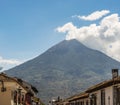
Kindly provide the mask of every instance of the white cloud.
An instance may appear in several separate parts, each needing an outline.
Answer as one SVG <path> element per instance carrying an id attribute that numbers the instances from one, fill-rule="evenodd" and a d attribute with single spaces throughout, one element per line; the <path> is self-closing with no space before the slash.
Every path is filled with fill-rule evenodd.
<path id="1" fill-rule="evenodd" d="M 18 65 L 22 63 L 23 62 L 18 60 L 12 59 L 4 59 L 4 58 L 0 56 L 0 67 L 3 67 L 3 70 L 7 70 L 7 69 Z"/>
<path id="2" fill-rule="evenodd" d="M 78 27 L 72 24 L 74 23 L 70 22 L 66 24 L 61 27 L 58 27 L 57 30 L 58 32 L 62 32 L 66 33 L 66 39 L 68 40 L 72 39 L 76 39 L 83 43 L 85 45 L 93 49 L 95 49 L 101 51 L 106 54 L 115 59 L 120 61 L 120 18 L 118 14 L 111 14 L 111 15 L 104 17 L 99 23 L 99 25 L 98 25 L 94 23 L 95 24 L 91 24 L 88 26 Z"/>
<path id="3" fill-rule="evenodd" d="M 87 16 L 74 16 L 72 17 L 76 17 L 83 20 L 89 21 L 93 21 L 101 18 L 111 12 L 108 10 L 103 10 L 101 11 L 96 11 L 91 14 Z"/>
<path id="4" fill-rule="evenodd" d="M 71 40 L 71 37 L 73 39 L 77 37 L 74 35 L 76 31 L 75 30 L 77 29 L 71 22 L 66 24 L 62 27 L 58 27 L 57 30 L 58 32 L 62 32 L 65 33 L 67 32 L 68 39 L 67 37 L 68 41 L 69 39 L 69 35 Z M 76 33 L 76 35 L 77 35 L 77 34 Z"/>

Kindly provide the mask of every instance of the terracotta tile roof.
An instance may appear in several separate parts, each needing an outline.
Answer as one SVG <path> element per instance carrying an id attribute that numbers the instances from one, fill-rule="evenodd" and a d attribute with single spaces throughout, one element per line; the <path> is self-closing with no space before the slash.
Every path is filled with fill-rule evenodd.
<path id="1" fill-rule="evenodd" d="M 71 101 L 73 101 L 84 98 L 88 98 L 89 96 L 89 94 L 85 92 L 78 94 L 68 98 L 67 100 L 70 102 Z"/>

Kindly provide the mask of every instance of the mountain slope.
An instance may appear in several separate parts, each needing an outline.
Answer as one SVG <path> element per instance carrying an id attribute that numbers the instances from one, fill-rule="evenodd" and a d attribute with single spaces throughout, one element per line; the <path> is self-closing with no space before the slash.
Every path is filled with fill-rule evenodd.
<path id="1" fill-rule="evenodd" d="M 14 68 L 10 69 L 7 73 L 13 76 L 16 76 L 26 80 L 31 83 L 37 87 L 39 91 L 39 95 L 43 100 L 47 101 L 54 97 L 60 96 L 65 97 L 72 95 L 83 90 L 92 84 L 107 78 L 110 78 L 111 70 L 113 68 L 119 68 L 120 63 L 114 60 L 102 53 L 98 51 L 90 49 L 83 45 L 79 42 L 76 40 L 71 40 L 67 41 L 65 40 L 47 50 L 46 52 L 39 56 Z"/>

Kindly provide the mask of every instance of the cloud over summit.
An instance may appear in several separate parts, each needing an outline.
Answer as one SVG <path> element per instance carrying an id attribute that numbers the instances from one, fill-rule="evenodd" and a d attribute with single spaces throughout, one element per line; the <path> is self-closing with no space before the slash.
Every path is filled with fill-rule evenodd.
<path id="1" fill-rule="evenodd" d="M 120 19 L 119 14 L 115 13 L 116 14 L 111 14 L 107 16 L 106 16 L 100 21 L 98 25 L 96 23 L 92 24 L 88 25 L 90 26 L 85 26 L 79 27 L 75 26 L 72 22 L 67 23 L 61 27 L 58 27 L 57 30 L 59 32 L 66 33 L 66 39 L 68 40 L 72 39 L 76 39 L 83 43 L 85 45 L 93 49 L 95 49 L 101 51 L 106 54 L 115 59 L 120 61 L 120 54 L 119 56 L 120 50 Z M 108 11 L 105 12 L 107 13 L 110 11 L 106 12 Z M 94 14 L 93 12 L 92 14 Z"/>

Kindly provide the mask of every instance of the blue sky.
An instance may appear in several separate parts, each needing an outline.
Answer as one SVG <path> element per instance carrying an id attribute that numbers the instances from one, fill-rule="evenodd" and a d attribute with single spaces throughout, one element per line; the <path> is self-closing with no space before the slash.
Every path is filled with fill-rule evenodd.
<path id="1" fill-rule="evenodd" d="M 120 1 L 110 0 L 0 0 L 0 60 L 1 58 L 0 64 L 6 69 L 10 67 L 15 64 L 3 64 L 8 61 L 10 61 L 9 62 L 13 60 L 14 61 L 22 62 L 35 57 L 39 55 L 57 43 L 58 43 L 66 38 L 66 34 L 59 32 L 55 31 L 57 27 L 63 26 L 67 23 L 71 22 L 75 25 L 73 26 L 79 27 L 86 26 L 92 24 L 92 22 L 90 21 L 85 21 L 75 18 L 71 17 L 77 15 L 86 16 L 96 11 L 107 10 L 109 10 L 111 14 L 114 13 L 120 14 Z M 96 21 L 96 24 L 100 22 L 98 21 L 100 20 Z M 4 63 L 1 63 L 3 59 Z"/>

